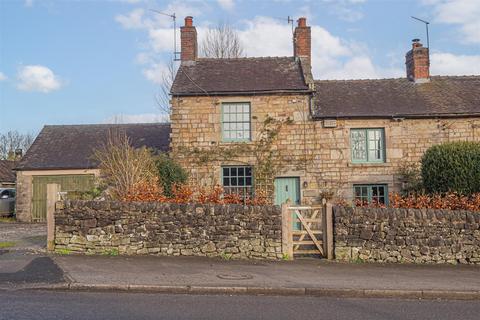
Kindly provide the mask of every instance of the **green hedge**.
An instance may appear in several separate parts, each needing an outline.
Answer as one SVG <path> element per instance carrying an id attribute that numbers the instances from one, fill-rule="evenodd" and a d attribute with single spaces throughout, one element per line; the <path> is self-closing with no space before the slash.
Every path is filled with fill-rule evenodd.
<path id="1" fill-rule="evenodd" d="M 473 193 L 480 192 L 480 143 L 476 142 L 452 142 L 431 147 L 427 150 L 422 159 L 421 173 L 425 190 L 429 193 L 457 192 L 463 194 L 468 195 Z"/>
<path id="2" fill-rule="evenodd" d="M 172 194 L 172 189 L 173 185 L 178 184 L 183 184 L 187 182 L 188 176 L 187 172 L 174 160 L 166 154 L 160 154 L 155 162 L 158 172 L 159 182 L 163 189 L 165 195 L 171 198 Z"/>

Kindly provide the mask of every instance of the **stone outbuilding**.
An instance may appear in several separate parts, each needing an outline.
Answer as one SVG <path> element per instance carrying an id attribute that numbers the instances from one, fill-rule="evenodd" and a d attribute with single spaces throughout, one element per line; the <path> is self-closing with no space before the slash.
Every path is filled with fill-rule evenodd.
<path id="1" fill-rule="evenodd" d="M 41 222 L 46 220 L 46 184 L 51 183 L 59 184 L 62 192 L 76 192 L 89 191 L 94 187 L 95 179 L 100 173 L 97 162 L 93 158 L 94 151 L 104 143 L 111 132 L 124 132 L 135 148 L 146 147 L 162 152 L 168 151 L 170 130 L 169 124 L 155 124 L 107 124 L 85 125 L 49 125 L 44 127 L 16 168 L 17 174 L 17 220 L 24 222 Z"/>

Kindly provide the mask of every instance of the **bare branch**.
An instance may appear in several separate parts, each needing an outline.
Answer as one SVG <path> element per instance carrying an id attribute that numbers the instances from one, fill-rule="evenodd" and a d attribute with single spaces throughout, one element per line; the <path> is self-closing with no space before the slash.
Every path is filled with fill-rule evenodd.
<path id="1" fill-rule="evenodd" d="M 0 134 L 0 159 L 15 160 L 16 157 L 15 152 L 16 150 L 21 149 L 24 155 L 29 148 L 33 142 L 34 138 L 32 134 L 23 134 L 17 131 L 9 131 L 3 134 Z"/>
<path id="2" fill-rule="evenodd" d="M 217 27 L 208 30 L 207 34 L 201 45 L 201 49 L 202 55 L 208 58 L 237 58 L 245 56 L 244 54 L 244 50 L 237 32 L 229 25 L 224 23 L 220 23 Z"/>
<path id="3" fill-rule="evenodd" d="M 170 103 L 170 90 L 176 75 L 177 69 L 175 63 L 172 59 L 167 66 L 167 70 L 163 72 L 162 77 L 162 83 L 160 86 L 159 92 L 155 95 L 155 99 L 158 107 L 162 113 L 170 115 L 171 108 Z"/>

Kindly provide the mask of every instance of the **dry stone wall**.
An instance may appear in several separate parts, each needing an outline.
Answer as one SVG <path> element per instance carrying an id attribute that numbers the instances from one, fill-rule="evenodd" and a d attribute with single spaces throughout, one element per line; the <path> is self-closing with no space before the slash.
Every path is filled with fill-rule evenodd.
<path id="1" fill-rule="evenodd" d="M 66 201 L 57 203 L 55 215 L 55 251 L 60 252 L 70 252 L 90 254 L 119 254 L 134 255 L 151 254 L 175 256 L 220 256 L 226 258 L 282 259 L 281 236 L 281 209 L 277 206 L 208 205 L 194 204 L 132 203 L 101 201 Z"/>
<path id="2" fill-rule="evenodd" d="M 334 230 L 335 252 L 336 260 L 399 263 L 423 263 L 480 264 L 480 212 L 421 209 L 398 209 L 334 207 Z"/>

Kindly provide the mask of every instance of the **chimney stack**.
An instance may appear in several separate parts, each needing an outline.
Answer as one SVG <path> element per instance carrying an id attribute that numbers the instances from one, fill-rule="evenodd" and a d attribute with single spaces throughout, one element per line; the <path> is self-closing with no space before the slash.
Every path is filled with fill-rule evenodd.
<path id="1" fill-rule="evenodd" d="M 294 56 L 297 58 L 305 58 L 311 66 L 311 28 L 307 25 L 305 17 L 302 17 L 297 20 L 298 25 L 295 29 L 293 43 L 294 41 Z"/>
<path id="2" fill-rule="evenodd" d="M 406 68 L 407 78 L 411 81 L 417 83 L 421 83 L 428 82 L 430 79 L 429 68 L 430 64 L 429 57 L 429 49 L 424 47 L 421 43 L 419 39 L 412 39 L 412 49 L 406 53 Z"/>
<path id="3" fill-rule="evenodd" d="M 181 60 L 182 64 L 186 62 L 194 62 L 197 58 L 198 54 L 197 53 L 197 34 L 196 29 L 193 25 L 193 17 L 187 16 L 185 19 L 185 25 L 181 27 Z"/>

